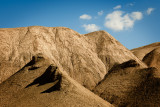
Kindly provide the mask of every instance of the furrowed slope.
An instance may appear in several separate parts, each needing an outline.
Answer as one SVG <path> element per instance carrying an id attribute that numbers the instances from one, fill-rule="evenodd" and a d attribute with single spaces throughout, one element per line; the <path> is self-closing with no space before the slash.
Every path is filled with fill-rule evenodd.
<path id="1" fill-rule="evenodd" d="M 158 46 L 158 43 L 130 51 L 121 44 L 107 32 L 103 31 L 98 31 L 82 35 L 68 28 L 62 27 L 53 27 L 31 26 L 32 27 L 8 28 L 0 29 L 0 37 L 1 35 L 0 44 L 0 78 L 2 83 L 0 85 L 0 104 L 7 106 L 72 106 L 112 106 L 108 101 L 116 106 L 155 106 L 160 105 L 160 78 L 159 69 L 153 68 L 158 66 L 159 50 L 154 48 Z M 94 94 L 88 90 L 93 90 Z M 151 63 L 158 64 L 155 66 Z M 138 54 L 133 53 L 138 51 Z M 102 100 L 101 98 L 105 99 L 107 101 Z M 146 64 L 141 61 L 142 59 Z M 151 68 L 147 68 L 148 65 Z M 101 97 L 96 96 L 95 94 L 100 96 Z"/>
<path id="2" fill-rule="evenodd" d="M 160 48 L 156 48 L 152 50 L 152 51 L 145 55 L 142 61 L 148 65 L 150 67 L 155 67 L 160 70 Z"/>
<path id="3" fill-rule="evenodd" d="M 145 69 L 139 66 L 139 65 L 136 61 L 132 60 L 120 64 L 116 65 L 109 71 L 109 72 L 105 77 L 93 90 L 93 92 L 100 96 L 102 98 L 114 105 L 120 107 L 142 107 L 146 106 L 148 107 L 152 107 L 160 105 L 160 72 L 155 68 L 145 68 Z"/>
<path id="4" fill-rule="evenodd" d="M 29 27 L 15 28 L 4 28 L 0 29 L 0 34 L 1 38 L 0 43 L 0 64 L 1 62 L 0 69 L 0 81 L 3 81 L 13 74 L 26 64 L 27 62 L 31 60 L 32 56 L 37 55 L 35 54 L 41 53 L 45 55 L 51 59 L 57 66 L 57 67 L 62 69 L 67 72 L 68 75 L 84 86 L 91 90 L 95 87 L 98 82 L 101 81 L 111 67 L 115 64 L 124 62 L 131 59 L 137 60 L 137 62 L 142 66 L 146 66 L 142 62 L 137 59 L 131 52 L 122 45 L 109 34 L 103 31 L 99 31 L 91 33 L 84 35 L 82 35 L 68 28 L 60 27 L 50 27 L 34 26 Z"/>
<path id="5" fill-rule="evenodd" d="M 41 53 L 45 55 L 50 58 L 53 62 L 55 62 L 58 67 L 66 71 L 70 76 L 81 84 L 85 86 L 90 89 L 94 87 L 96 83 L 101 80 L 106 73 L 105 69 L 105 65 L 102 62 L 97 56 L 95 52 L 94 54 L 90 49 L 90 46 L 86 41 L 84 37 L 76 32 L 68 28 L 60 27 L 52 28 L 54 27 L 47 27 L 34 26 L 30 27 L 19 28 L 7 29 L 1 29 L 1 35 L 3 39 L 0 44 L 1 54 L 1 73 L 0 77 L 2 77 L 1 82 L 13 74 L 19 69 L 25 65 L 32 57 L 33 56 L 39 53 Z"/>
<path id="6" fill-rule="evenodd" d="M 108 71 L 112 68 L 114 64 L 120 64 L 124 62 L 128 61 L 132 59 L 137 61 L 141 66 L 146 67 L 145 64 L 143 64 L 136 56 L 135 58 L 135 54 L 134 56 L 132 52 L 131 52 L 118 41 L 112 36 L 108 33 L 104 31 L 95 31 L 97 32 L 88 33 L 90 34 L 85 34 L 85 35 L 88 39 L 90 44 L 94 47 L 91 49 L 95 52 L 105 65 L 106 66 L 106 70 Z"/>
<path id="7" fill-rule="evenodd" d="M 44 55 L 35 55 L 32 60 L 20 70 L 12 76 L 5 81 L 0 84 L 0 103 L 1 107 L 45 107 L 43 106 L 52 107 L 68 107 L 72 106 L 81 107 L 94 107 L 92 106 L 99 107 L 112 107 L 112 105 L 105 101 L 88 90 L 71 78 L 63 71 L 56 67 L 54 63 L 48 58 L 43 56 Z"/>
<path id="8" fill-rule="evenodd" d="M 143 59 L 145 55 L 152 51 L 153 49 L 160 48 L 160 42 L 155 42 L 157 43 L 154 43 L 144 46 L 137 48 L 131 50 L 135 56 L 137 56 L 141 61 Z"/>

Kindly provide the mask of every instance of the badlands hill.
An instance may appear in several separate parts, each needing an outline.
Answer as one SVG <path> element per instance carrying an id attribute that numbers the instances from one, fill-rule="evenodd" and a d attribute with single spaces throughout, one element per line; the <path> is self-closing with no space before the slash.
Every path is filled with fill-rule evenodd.
<path id="1" fill-rule="evenodd" d="M 135 57 L 136 55 L 139 59 L 143 60 L 144 56 L 148 53 L 152 51 L 153 49 L 160 48 L 160 42 L 155 42 L 157 43 L 154 43 L 144 46 L 130 50 L 134 53 Z"/>
<path id="2" fill-rule="evenodd" d="M 32 27 L 10 28 L 1 28 L 0 31 L 0 98 L 0 104 L 3 107 L 42 107 L 46 106 L 51 107 L 68 107 L 72 106 L 81 107 L 99 107 L 122 106 L 149 106 L 151 107 L 160 105 L 160 80 L 159 67 L 157 61 L 159 62 L 159 49 L 155 49 L 155 45 L 148 47 L 134 49 L 130 51 L 126 48 L 108 33 L 104 31 L 98 31 L 83 35 L 76 32 L 71 29 L 63 27 L 53 27 L 31 26 Z"/>
<path id="3" fill-rule="evenodd" d="M 160 42 L 156 42 L 158 43 L 154 43 L 146 46 L 141 47 L 131 50 L 135 55 L 136 56 L 144 62 L 150 67 L 155 67 L 159 69 L 160 69 Z"/>

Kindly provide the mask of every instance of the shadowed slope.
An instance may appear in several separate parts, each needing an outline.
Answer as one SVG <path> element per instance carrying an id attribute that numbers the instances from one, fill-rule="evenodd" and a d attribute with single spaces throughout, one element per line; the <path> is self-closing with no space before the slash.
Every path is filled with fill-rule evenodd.
<path id="1" fill-rule="evenodd" d="M 0 81 L 3 81 L 13 74 L 26 64 L 27 62 L 31 60 L 32 56 L 36 55 L 37 53 L 41 53 L 45 55 L 51 59 L 58 67 L 65 71 L 71 77 L 82 85 L 86 87 L 91 90 L 95 87 L 98 82 L 101 81 L 108 71 L 114 64 L 118 63 L 122 63 L 128 60 L 133 59 L 137 61 L 140 65 L 145 67 L 145 65 L 140 61 L 127 49 L 122 45 L 108 33 L 104 31 L 99 31 L 91 33 L 84 35 L 82 35 L 68 28 L 62 27 L 50 27 L 34 26 L 29 27 L 15 28 L 0 28 L 0 35 L 2 36 L 0 40 L 0 64 L 1 62 L 0 69 Z"/>
<path id="2" fill-rule="evenodd" d="M 62 27 L 48 27 L 36 26 L 32 26 L 30 27 L 15 28 L 9 29 L 5 28 L 0 30 L 2 37 L 0 44 L 1 63 L 0 68 L 0 77 L 2 77 L 0 81 L 4 80 L 13 74 L 19 69 L 27 63 L 32 57 L 33 56 L 38 53 L 42 53 L 43 54 L 50 58 L 57 66 L 57 67 L 62 69 L 66 71 L 70 76 L 81 84 L 90 89 L 92 89 L 103 77 L 106 73 L 105 66 L 102 62 L 97 56 L 97 54 L 91 51 L 90 46 L 91 46 L 87 41 L 83 35 L 81 35 L 74 31 L 68 28 Z M 88 75 L 85 74 L 87 73 Z"/>
<path id="3" fill-rule="evenodd" d="M 129 61 L 118 65 L 116 65 L 114 66 L 105 77 L 95 88 L 93 91 L 95 93 L 107 101 L 108 101 L 112 104 L 119 106 L 128 106 L 139 107 L 144 106 L 151 107 L 155 106 L 160 105 L 160 81 L 160 75 L 158 71 L 154 68 L 146 68 L 144 69 L 141 67 L 139 65 L 136 61 L 132 60 Z"/>
<path id="4" fill-rule="evenodd" d="M 120 64 L 124 62 L 132 59 L 137 61 L 141 66 L 146 67 L 144 63 L 143 65 L 143 61 L 142 63 L 138 58 L 134 56 L 132 52 L 131 52 L 118 41 L 108 33 L 104 31 L 95 31 L 97 32 L 88 33 L 90 34 L 85 34 L 85 35 L 88 39 L 90 44 L 92 44 L 92 50 L 97 53 L 98 56 L 102 61 L 105 65 L 106 66 L 106 70 L 108 71 L 114 66 L 112 65 L 119 64 Z"/>
<path id="5" fill-rule="evenodd" d="M 153 50 L 160 47 L 160 42 L 155 42 L 157 43 L 154 43 L 144 46 L 137 48 L 131 50 L 135 56 L 137 56 L 141 61 L 144 57 L 144 56 Z"/>
<path id="6" fill-rule="evenodd" d="M 91 106 L 99 107 L 97 106 L 106 107 L 110 107 L 111 105 L 107 102 L 103 100 L 85 88 L 83 87 L 78 83 L 67 75 L 64 71 L 60 71 L 59 68 L 55 67 L 47 57 L 47 59 L 42 56 L 43 55 L 33 57 L 33 60 L 16 73 L 8 79 L 2 83 L 0 85 L 0 105 L 3 107 L 7 106 L 12 107 L 42 107 L 46 106 L 53 107 L 67 107 L 71 106 L 82 107 L 82 106 L 87 107 L 93 107 Z"/>
<path id="7" fill-rule="evenodd" d="M 155 48 L 157 49 L 153 49 L 152 51 L 145 55 L 142 61 L 146 63 L 149 67 L 155 67 L 160 70 L 160 48 Z"/>
<path id="8" fill-rule="evenodd" d="M 117 106 L 155 106 L 159 105 L 159 91 L 160 93 L 159 84 L 159 73 L 157 69 L 153 68 L 149 68 L 130 51 L 121 44 L 118 41 L 105 31 L 98 31 L 83 35 L 80 34 L 68 28 L 62 27 L 52 27 L 32 26 L 28 27 L 9 29 L 0 29 L 0 34 L 2 37 L 0 40 L 0 78 L 4 82 L 0 84 L 0 104 L 8 106 L 58 106 L 91 106 L 112 106 L 107 101 L 113 104 Z M 148 66 L 152 62 L 156 63 L 160 51 L 155 50 L 153 55 L 148 54 L 144 60 Z M 144 51 L 141 56 L 145 55 L 148 52 L 158 46 L 158 43 L 157 43 L 149 48 L 145 47 L 147 51 Z M 89 90 L 94 90 L 92 91 L 101 97 L 98 97 Z M 41 56 L 36 54 L 41 53 Z M 102 97 L 105 101 L 99 98 Z M 32 56 L 34 60 L 31 60 Z M 139 48 L 141 49 L 146 50 L 143 48 Z"/>

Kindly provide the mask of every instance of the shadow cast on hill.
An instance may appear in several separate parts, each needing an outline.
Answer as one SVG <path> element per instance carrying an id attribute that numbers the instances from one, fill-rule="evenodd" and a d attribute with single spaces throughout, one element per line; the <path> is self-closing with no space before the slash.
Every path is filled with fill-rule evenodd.
<path id="1" fill-rule="evenodd" d="M 53 91 L 59 91 L 61 86 L 61 82 L 62 78 L 61 74 L 60 74 L 56 71 L 57 69 L 58 68 L 52 65 L 50 65 L 42 75 L 34 80 L 34 81 L 25 87 L 26 88 L 27 88 L 33 85 L 38 84 L 38 86 L 37 87 L 45 84 L 55 82 L 55 85 L 54 85 L 48 89 L 40 93 L 49 93 Z"/>

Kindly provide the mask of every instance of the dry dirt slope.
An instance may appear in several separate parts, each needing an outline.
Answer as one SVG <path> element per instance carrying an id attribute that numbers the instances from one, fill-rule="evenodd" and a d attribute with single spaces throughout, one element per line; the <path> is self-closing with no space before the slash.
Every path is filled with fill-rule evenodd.
<path id="1" fill-rule="evenodd" d="M 155 68 L 143 68 L 139 66 L 139 64 L 135 61 L 133 60 L 131 60 L 118 65 L 115 65 L 104 78 L 95 88 L 93 91 L 95 93 L 107 101 L 108 101 L 112 104 L 122 107 L 128 107 L 132 106 L 133 107 L 142 107 L 146 106 L 149 107 L 155 107 L 160 105 L 160 71 Z"/>
<path id="2" fill-rule="evenodd" d="M 142 66 L 146 66 L 140 61 L 127 49 L 111 36 L 111 35 L 104 31 L 99 31 L 84 35 L 82 35 L 68 28 L 60 27 L 50 27 L 34 26 L 29 27 L 15 28 L 8 28 L 0 29 L 0 38 L 1 36 L 0 43 L 0 81 L 3 81 L 13 74 L 21 68 L 27 63 L 31 60 L 32 56 L 37 55 L 35 54 L 41 53 L 45 55 L 51 59 L 57 66 L 67 72 L 69 76 L 76 80 L 81 84 L 89 89 L 93 89 L 98 82 L 102 80 L 104 76 L 113 65 L 118 63 L 122 63 L 128 60 L 133 59 L 139 62 Z"/>
<path id="3" fill-rule="evenodd" d="M 113 66 L 105 76 L 103 80 L 99 82 L 97 86 L 93 89 L 93 92 L 112 104 L 116 105 L 117 106 L 126 106 L 141 107 L 148 106 L 146 107 L 160 106 L 160 64 L 160 44 L 158 43 L 154 43 L 149 45 L 138 48 L 131 50 L 134 54 L 148 66 L 148 68 L 139 65 L 138 61 L 132 60 L 128 61 L 121 64 L 117 64 Z"/>
<path id="4" fill-rule="evenodd" d="M 110 104 L 94 94 L 82 86 L 74 80 L 67 75 L 64 71 L 60 71 L 60 69 L 55 66 L 54 63 L 47 58 L 42 55 L 37 55 L 33 57 L 33 58 L 29 63 L 16 73 L 8 79 L 2 83 L 0 85 L 0 103 L 1 107 L 72 107 L 94 107 L 92 106 L 99 107 L 111 107 L 111 104 Z"/>
<path id="5" fill-rule="evenodd" d="M 131 50 L 135 55 L 136 56 L 140 59 L 150 67 L 155 67 L 159 69 L 160 69 L 160 42 L 156 42 L 158 43 L 153 43 L 142 47 L 136 48 Z"/>
<path id="6" fill-rule="evenodd" d="M 116 106 L 158 106 L 160 101 L 159 96 L 159 71 L 155 68 L 147 68 L 147 65 L 137 58 L 131 51 L 127 49 L 108 33 L 104 31 L 93 32 L 88 34 L 82 35 L 68 28 L 62 27 L 53 27 L 31 26 L 32 27 L 8 28 L 0 29 L 0 82 L 2 82 L 0 85 L 0 104 L 6 106 L 35 106 L 85 106 L 112 106 L 107 102 L 109 102 Z M 89 91 L 92 90 L 95 94 Z M 102 100 L 101 98 L 105 99 L 106 101 Z M 96 94 L 101 97 L 96 96 Z"/>
<path id="7" fill-rule="evenodd" d="M 157 48 L 160 48 L 160 42 L 155 42 L 157 43 L 154 43 L 144 46 L 130 50 L 133 52 L 134 56 L 135 54 L 141 61 L 143 59 L 146 54 Z"/>

